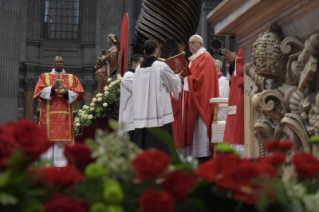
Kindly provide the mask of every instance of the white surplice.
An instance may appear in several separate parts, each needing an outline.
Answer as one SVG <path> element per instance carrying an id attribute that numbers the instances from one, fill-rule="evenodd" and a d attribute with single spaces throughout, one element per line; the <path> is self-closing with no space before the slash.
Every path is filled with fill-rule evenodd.
<path id="1" fill-rule="evenodd" d="M 225 78 L 227 77 L 223 76 L 218 79 L 219 83 L 219 90 L 220 98 L 228 98 L 229 94 L 230 87 L 229 86 L 229 81 Z M 228 109 L 226 108 L 220 108 L 218 113 L 217 120 L 220 121 L 225 121 L 227 116 L 227 113 Z"/>
<path id="2" fill-rule="evenodd" d="M 124 75 L 120 85 L 121 87 L 120 99 L 119 118 L 119 124 L 124 124 L 124 128 L 123 129 L 118 131 L 119 135 L 122 135 L 124 131 L 125 132 L 129 131 L 134 130 L 133 117 L 133 97 L 132 99 L 133 93 L 133 87 L 134 73 L 130 71 L 127 71 Z"/>
<path id="3" fill-rule="evenodd" d="M 133 112 L 134 126 L 136 128 L 144 128 L 159 127 L 165 124 L 173 122 L 174 118 L 172 110 L 171 101 L 169 91 L 175 99 L 178 99 L 181 88 L 181 82 L 179 77 L 163 62 L 159 61 L 155 61 L 150 67 L 142 68 L 141 69 L 140 64 L 136 69 L 134 77 L 133 90 L 133 106 L 134 114 Z"/>

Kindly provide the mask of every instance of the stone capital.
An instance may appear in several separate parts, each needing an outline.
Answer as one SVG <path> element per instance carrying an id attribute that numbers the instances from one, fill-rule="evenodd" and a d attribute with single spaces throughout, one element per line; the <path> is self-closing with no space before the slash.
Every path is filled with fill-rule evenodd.
<path id="1" fill-rule="evenodd" d="M 96 81 L 92 80 L 82 80 L 81 83 L 85 91 L 89 91 L 93 92 L 96 88 L 96 83 L 97 85 Z"/>
<path id="2" fill-rule="evenodd" d="M 25 89 L 28 90 L 34 90 L 37 82 L 37 79 L 33 78 L 26 78 L 24 81 Z"/>

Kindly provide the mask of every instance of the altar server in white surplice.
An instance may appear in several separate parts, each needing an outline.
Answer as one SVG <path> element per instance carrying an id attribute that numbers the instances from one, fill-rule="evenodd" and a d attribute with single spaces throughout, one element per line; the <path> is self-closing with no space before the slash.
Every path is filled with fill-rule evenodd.
<path id="1" fill-rule="evenodd" d="M 143 149 L 156 148 L 164 151 L 170 154 L 168 148 L 164 142 L 152 134 L 149 130 L 151 128 L 160 128 L 166 131 L 173 136 L 172 123 L 174 119 L 171 102 L 170 92 L 175 99 L 178 99 L 181 88 L 181 82 L 180 75 L 176 75 L 169 67 L 168 65 L 161 61 L 157 61 L 158 51 L 158 45 L 156 41 L 152 40 L 149 40 L 144 43 L 144 49 L 146 56 L 142 63 L 137 68 L 134 76 L 133 93 L 133 100 L 135 133 L 133 142 Z"/>
<path id="2" fill-rule="evenodd" d="M 218 76 L 219 86 L 219 90 L 220 98 L 228 98 L 229 94 L 230 87 L 229 86 L 229 82 L 223 74 L 222 71 L 222 62 L 219 60 L 214 60 L 215 62 L 216 67 Z M 220 108 L 219 111 L 217 118 L 220 121 L 225 121 L 227 116 L 227 108 Z"/>
<path id="3" fill-rule="evenodd" d="M 128 133 L 130 137 L 131 141 L 133 141 L 134 135 L 133 114 L 133 98 L 132 100 L 133 85 L 134 75 L 136 67 L 143 61 L 143 56 L 138 54 L 134 54 L 131 58 L 131 69 L 129 70 L 125 73 L 121 82 L 120 106 L 119 111 L 119 124 L 124 124 L 124 128 L 118 132 L 121 136 L 124 132 L 128 132 Z"/>

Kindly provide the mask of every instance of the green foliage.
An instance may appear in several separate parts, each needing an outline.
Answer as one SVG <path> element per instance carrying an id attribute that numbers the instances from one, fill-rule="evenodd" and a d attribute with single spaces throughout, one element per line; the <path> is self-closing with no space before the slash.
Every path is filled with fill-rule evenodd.
<path id="1" fill-rule="evenodd" d="M 98 164 L 94 163 L 90 164 L 85 168 L 85 176 L 90 179 L 99 179 L 106 176 L 107 175 L 107 171 L 103 167 Z"/>
<path id="2" fill-rule="evenodd" d="M 135 174 L 131 167 L 131 162 L 136 155 L 141 151 L 134 143 L 130 141 L 129 137 L 126 133 L 122 136 L 119 136 L 117 132 L 110 133 L 104 132 L 98 129 L 96 132 L 95 141 L 89 139 L 85 141 L 92 151 L 92 155 L 97 158 L 96 163 L 100 165 L 104 168 L 109 171 L 107 178 L 117 180 L 124 181 L 128 181 L 132 180 L 135 176 Z"/>

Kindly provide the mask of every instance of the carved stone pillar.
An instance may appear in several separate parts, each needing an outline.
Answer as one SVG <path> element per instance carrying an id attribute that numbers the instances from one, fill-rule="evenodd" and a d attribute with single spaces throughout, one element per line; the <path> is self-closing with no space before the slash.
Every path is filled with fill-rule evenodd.
<path id="1" fill-rule="evenodd" d="M 29 120 L 33 120 L 33 104 L 34 100 L 33 99 L 34 91 L 37 81 L 37 79 L 32 78 L 28 78 L 26 79 L 25 80 L 25 89 L 26 87 L 25 96 L 25 119 Z"/>
<path id="2" fill-rule="evenodd" d="M 96 86 L 96 82 L 93 80 L 84 80 L 81 82 L 84 89 L 84 101 L 85 105 L 89 105 L 91 103 L 92 99 L 94 96 L 94 91 Z"/>

